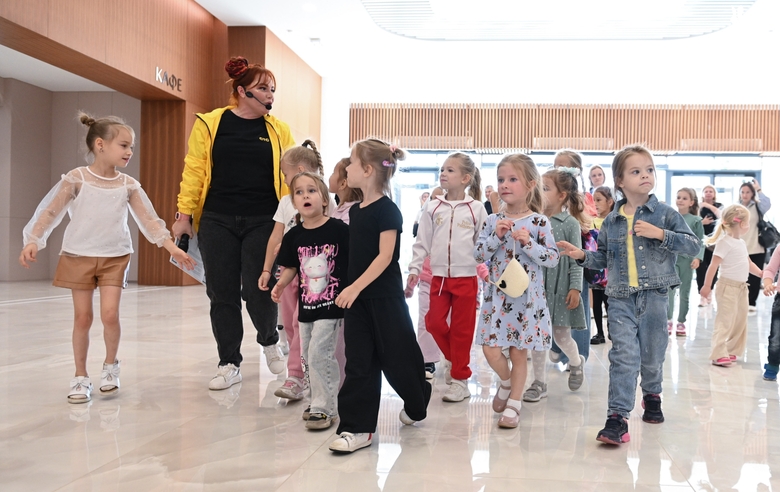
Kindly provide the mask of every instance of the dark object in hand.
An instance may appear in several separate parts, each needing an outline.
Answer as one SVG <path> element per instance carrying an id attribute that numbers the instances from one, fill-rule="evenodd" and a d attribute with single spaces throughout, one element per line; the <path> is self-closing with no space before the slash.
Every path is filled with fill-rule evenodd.
<path id="1" fill-rule="evenodd" d="M 190 236 L 187 234 L 182 234 L 178 242 L 178 246 L 182 251 L 187 252 L 189 247 Z"/>

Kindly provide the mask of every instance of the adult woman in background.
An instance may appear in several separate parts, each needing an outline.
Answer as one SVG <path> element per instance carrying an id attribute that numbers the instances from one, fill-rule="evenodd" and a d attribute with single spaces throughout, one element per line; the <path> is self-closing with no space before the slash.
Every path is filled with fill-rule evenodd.
<path id="1" fill-rule="evenodd" d="M 720 218 L 723 205 L 717 201 L 717 192 L 714 186 L 710 185 L 705 185 L 702 190 L 702 199 L 699 213 L 702 218 L 702 222 L 705 236 L 711 235 L 714 231 L 717 222 Z M 703 288 L 707 270 L 712 260 L 712 249 L 705 248 L 704 253 L 704 257 L 697 270 L 697 280 L 698 292 Z M 709 302 L 707 298 L 701 297 L 699 307 L 707 306 Z M 714 289 L 714 285 L 717 280 L 717 272 L 710 287 Z"/>
<path id="2" fill-rule="evenodd" d="M 284 372 L 285 364 L 277 342 L 277 305 L 271 300 L 270 293 L 259 290 L 258 279 L 262 273 L 266 247 L 274 225 L 273 217 L 281 197 L 288 192 L 280 168 L 280 158 L 283 152 L 295 144 L 288 125 L 268 114 L 274 101 L 275 79 L 272 72 L 241 57 L 233 57 L 224 66 L 233 83 L 229 105 L 197 116 L 190 138 L 178 199 L 178 210 L 172 230 L 176 237 L 196 232 L 206 276 L 206 287 L 210 302 L 210 317 L 220 359 L 217 373 L 209 384 L 209 390 L 225 389 L 241 381 L 240 365 L 243 330 L 241 299 L 246 302 L 247 310 L 257 331 L 257 341 L 263 348 L 269 368 L 273 374 Z"/>
<path id="3" fill-rule="evenodd" d="M 763 215 L 771 208 L 771 199 L 761 192 L 761 187 L 755 178 L 751 182 L 743 183 L 740 188 L 740 203 L 750 211 L 750 226 L 747 233 L 742 238 L 747 246 L 751 261 L 763 269 L 765 263 L 766 249 L 758 243 L 758 227 L 759 213 Z M 749 299 L 748 316 L 755 316 L 757 311 L 756 303 L 761 286 L 761 278 L 750 275 L 748 280 L 749 292 Z"/>

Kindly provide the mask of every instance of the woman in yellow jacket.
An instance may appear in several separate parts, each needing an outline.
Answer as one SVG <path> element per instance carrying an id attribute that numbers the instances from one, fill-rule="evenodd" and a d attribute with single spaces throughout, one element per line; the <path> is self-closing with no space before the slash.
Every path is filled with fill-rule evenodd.
<path id="1" fill-rule="evenodd" d="M 210 317 L 220 359 L 217 373 L 209 383 L 209 389 L 217 390 L 225 389 L 241 381 L 241 343 L 243 336 L 241 305 L 243 299 L 257 332 L 257 341 L 263 348 L 269 368 L 276 375 L 286 368 L 281 351 L 277 345 L 277 305 L 271 300 L 269 292 L 259 291 L 257 280 L 262 272 L 266 246 L 274 225 L 273 217 L 281 197 L 288 192 L 280 168 L 280 158 L 283 152 L 294 144 L 288 125 L 268 114 L 274 101 L 275 79 L 271 71 L 259 65 L 249 64 L 243 56 L 228 60 L 225 68 L 232 81 L 232 92 L 229 106 L 206 113 L 199 113 L 191 133 L 178 199 L 176 220 L 171 229 L 176 237 L 196 232 L 205 270 L 207 293 L 210 299 Z"/>

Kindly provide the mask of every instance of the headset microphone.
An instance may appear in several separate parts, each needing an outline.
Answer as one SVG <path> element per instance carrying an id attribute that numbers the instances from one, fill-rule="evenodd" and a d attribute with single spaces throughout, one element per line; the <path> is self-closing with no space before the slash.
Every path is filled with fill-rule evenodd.
<path id="1" fill-rule="evenodd" d="M 255 99 L 255 97 L 252 92 L 246 91 L 245 92 L 245 93 L 248 98 Z M 270 111 L 272 109 L 272 105 L 270 104 L 264 104 L 265 108 Z"/>

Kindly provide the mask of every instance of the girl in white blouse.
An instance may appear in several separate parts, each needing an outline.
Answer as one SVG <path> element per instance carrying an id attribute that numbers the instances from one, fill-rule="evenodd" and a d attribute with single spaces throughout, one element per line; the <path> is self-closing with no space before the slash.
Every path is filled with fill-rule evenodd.
<path id="1" fill-rule="evenodd" d="M 120 339 L 119 304 L 122 288 L 126 286 L 126 274 L 133 247 L 127 220 L 128 208 L 146 239 L 171 253 L 175 259 L 189 269 L 195 267 L 192 259 L 174 244 L 164 222 L 158 216 L 139 182 L 117 170 L 127 166 L 133 153 L 134 131 L 117 117 L 93 118 L 81 112 L 80 121 L 89 128 L 86 138 L 87 147 L 94 158 L 92 165 L 77 168 L 64 175 L 38 206 L 34 215 L 23 230 L 24 246 L 18 262 L 24 267 L 29 268 L 28 262 L 36 261 L 38 251 L 46 246 L 47 238 L 68 211 L 71 220 L 65 231 L 59 260 L 53 285 L 71 289 L 74 303 L 74 331 L 72 339 L 76 369 L 68 397 L 69 403 L 85 403 L 91 400 L 92 385 L 86 367 L 89 333 L 93 318 L 92 299 L 95 287 L 100 287 L 101 314 L 106 351 L 99 389 L 103 395 L 119 391 L 119 362 L 116 358 Z"/>

